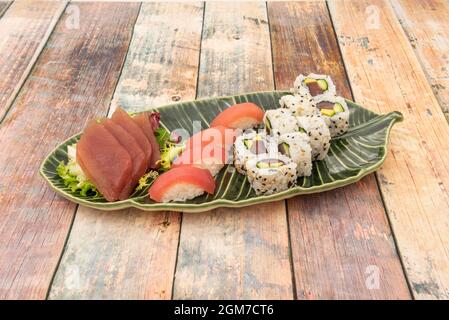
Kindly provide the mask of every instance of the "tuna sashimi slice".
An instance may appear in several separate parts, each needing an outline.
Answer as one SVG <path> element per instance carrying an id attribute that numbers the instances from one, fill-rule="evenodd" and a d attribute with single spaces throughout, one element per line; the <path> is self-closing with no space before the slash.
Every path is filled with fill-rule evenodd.
<path id="1" fill-rule="evenodd" d="M 93 120 L 85 129 L 77 145 L 77 161 L 88 177 L 107 201 L 115 201 L 119 199 L 120 194 L 132 173 L 132 160 L 130 155 L 126 149 L 124 149 L 114 136 L 102 125 Z"/>
<path id="2" fill-rule="evenodd" d="M 117 108 L 111 117 L 112 121 L 120 126 L 133 136 L 135 140 L 139 145 L 144 152 L 146 157 L 145 163 L 147 164 L 147 168 L 150 167 L 150 163 L 152 155 L 152 148 L 149 142 L 141 128 L 133 120 L 123 109 Z"/>
<path id="3" fill-rule="evenodd" d="M 157 163 L 161 158 L 160 147 L 155 137 L 153 128 L 150 121 L 149 114 L 145 113 L 141 113 L 131 118 L 137 123 L 144 133 L 152 148 L 152 154 L 149 168 L 156 169 L 157 167 Z"/>
<path id="4" fill-rule="evenodd" d="M 127 182 L 124 187 L 119 196 L 119 200 L 124 200 L 128 198 L 132 193 L 139 179 L 145 174 L 147 165 L 144 151 L 141 148 L 134 138 L 124 129 L 109 119 L 106 119 L 101 122 L 107 130 L 114 136 L 121 145 L 123 147 L 127 150 L 130 155 L 132 160 L 133 168 L 132 174 Z"/>
<path id="5" fill-rule="evenodd" d="M 210 194 L 213 194 L 215 190 L 215 182 L 212 176 L 208 170 L 198 168 L 186 165 L 184 165 L 170 170 L 164 173 L 157 178 L 150 188 L 149 191 L 150 198 L 158 202 L 164 201 L 164 197 L 171 189 L 183 184 L 189 186 L 198 187 Z"/>

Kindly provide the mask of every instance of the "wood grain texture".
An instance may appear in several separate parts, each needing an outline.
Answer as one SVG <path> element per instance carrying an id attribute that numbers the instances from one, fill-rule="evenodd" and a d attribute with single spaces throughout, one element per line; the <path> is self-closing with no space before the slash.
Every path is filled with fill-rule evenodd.
<path id="1" fill-rule="evenodd" d="M 370 175 L 352 185 L 324 193 L 298 197 L 288 200 L 288 213 L 293 261 L 298 299 L 372 299 L 409 298 L 409 293 L 385 213 L 374 175 Z M 347 98 L 351 98 L 350 90 L 325 1 L 313 1 L 311 2 L 289 2 L 268 4 L 272 40 L 275 81 L 277 89 L 287 89 L 291 87 L 297 75 L 313 72 L 331 75 L 337 87 L 337 92 Z M 378 269 L 380 273 L 379 289 L 370 285 L 369 276 Z"/>
<path id="2" fill-rule="evenodd" d="M 2 17 L 2 5 L 6 9 L 6 2 L 0 4 L 0 28 L 1 32 L 0 49 L 0 73 L 2 76 L 0 79 L 0 121 L 3 119 L 14 99 L 27 77 L 52 31 L 66 5 L 66 1 L 17 1 L 11 4 L 6 13 Z"/>
<path id="3" fill-rule="evenodd" d="M 11 4 L 11 2 L 7 1 L 0 1 L 0 18 L 2 17 L 7 10 Z"/>
<path id="4" fill-rule="evenodd" d="M 89 119 L 106 113 L 130 41 L 132 30 L 139 8 L 139 4 L 97 3 L 74 3 L 80 10 L 80 28 L 68 28 L 65 20 L 69 13 L 65 13 L 61 18 L 29 77 L 0 128 L 0 139 L 2 146 L 0 157 L 0 206 L 2 210 L 0 217 L 0 298 L 16 298 L 41 299 L 46 297 L 47 291 L 64 246 L 65 240 L 74 216 L 75 205 L 57 196 L 38 175 L 38 168 L 44 157 L 63 139 L 81 130 Z"/>
<path id="5" fill-rule="evenodd" d="M 391 143 L 386 162 L 379 172 L 380 185 L 397 243 L 413 293 L 416 298 L 449 298 L 449 170 L 447 164 L 449 153 L 449 128 L 418 60 L 389 3 L 382 0 L 366 1 L 331 1 L 329 5 L 355 98 L 358 103 L 377 112 L 385 113 L 394 110 L 400 110 L 406 119 L 392 131 Z"/>
<path id="6" fill-rule="evenodd" d="M 183 214 L 180 243 L 174 288 L 174 299 L 241 299 L 292 298 L 292 288 L 285 206 L 285 202 L 275 202 L 268 204 L 239 209 L 220 209 L 203 213 Z M 207 2 L 205 11 L 198 92 L 198 97 L 234 94 L 241 92 L 273 89 L 273 82 L 269 33 L 265 3 L 249 2 L 230 3 Z"/>
<path id="7" fill-rule="evenodd" d="M 447 120 L 449 121 L 449 3 L 444 0 L 392 0 L 391 2 L 402 26 L 426 74 L 427 78 L 431 85 L 432 89 L 438 100 Z"/>
<path id="8" fill-rule="evenodd" d="M 171 297 L 181 218 L 180 213 L 166 212 L 145 212 L 133 209 L 111 213 L 80 207 L 77 212 L 72 231 L 50 293 L 50 299 L 167 299 Z M 203 10 L 202 3 L 143 3 L 134 30 L 126 61 L 114 97 L 114 102 L 110 112 L 118 105 L 128 110 L 138 111 L 171 101 L 173 96 L 191 100 L 195 99 Z M 77 285 L 66 286 L 76 274 Z"/>

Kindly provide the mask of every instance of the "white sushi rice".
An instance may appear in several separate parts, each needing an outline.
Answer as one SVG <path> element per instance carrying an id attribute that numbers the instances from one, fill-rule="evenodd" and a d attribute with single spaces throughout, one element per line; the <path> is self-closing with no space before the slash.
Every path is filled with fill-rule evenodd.
<path id="1" fill-rule="evenodd" d="M 205 191 L 201 188 L 195 185 L 187 183 L 178 183 L 172 187 L 166 192 L 162 198 L 161 202 L 167 202 L 178 201 L 182 202 L 196 197 L 202 195 Z"/>
<path id="2" fill-rule="evenodd" d="M 264 117 L 263 121 L 265 126 L 265 130 L 268 135 L 279 136 L 283 134 L 298 131 L 298 127 L 297 122 L 291 111 L 288 109 L 284 109 L 275 109 L 266 111 Z"/>
<path id="3" fill-rule="evenodd" d="M 214 178 L 220 171 L 224 166 L 224 164 L 222 163 L 217 163 L 217 160 L 214 158 L 204 158 L 206 159 L 202 159 L 201 163 L 194 163 L 193 165 L 198 168 L 203 169 L 205 169 L 209 171 Z"/>
<path id="4" fill-rule="evenodd" d="M 312 78 L 316 80 L 320 80 L 321 79 L 326 81 L 328 86 L 327 90 L 321 94 L 314 96 L 315 99 L 317 99 L 324 95 L 336 95 L 336 88 L 332 80 L 329 76 L 312 73 L 311 73 L 306 76 L 302 74 L 299 75 L 296 79 L 294 83 L 294 87 L 291 89 L 294 94 L 303 95 L 306 93 L 310 94 L 310 90 L 304 82 L 304 80 L 308 78 Z"/>
<path id="5" fill-rule="evenodd" d="M 299 127 L 305 130 L 309 137 L 312 150 L 312 160 L 323 160 L 327 154 L 330 146 L 330 141 L 331 137 L 329 129 L 324 120 L 321 116 L 304 116 L 302 117 L 297 117 Z"/>
<path id="6" fill-rule="evenodd" d="M 288 95 L 282 96 L 279 102 L 280 106 L 291 111 L 294 116 L 316 115 L 319 114 L 319 110 L 317 109 L 313 98 L 307 93 L 304 97 L 297 95 Z"/>
<path id="7" fill-rule="evenodd" d="M 258 132 L 251 130 L 237 137 L 233 147 L 233 159 L 235 167 L 239 173 L 246 174 L 246 168 L 245 166 L 247 161 L 258 156 L 258 154 L 252 152 L 250 147 L 249 149 L 245 141 L 250 141 L 251 144 L 258 140 L 262 142 L 266 151 L 261 153 L 277 153 L 277 145 L 272 137 L 268 136 L 263 132 Z"/>
<path id="8" fill-rule="evenodd" d="M 297 164 L 297 176 L 310 176 L 312 171 L 312 150 L 309 137 L 306 133 L 300 132 L 294 132 L 280 136 L 278 140 L 279 152 L 287 151 L 284 155 L 289 157 L 291 160 Z M 288 150 L 282 150 L 281 144 L 286 143 L 288 146 Z"/>
<path id="9" fill-rule="evenodd" d="M 338 136 L 344 134 L 349 128 L 349 119 L 350 113 L 345 99 L 339 96 L 326 95 L 319 98 L 320 99 L 315 99 L 317 105 L 322 102 L 330 102 L 334 104 L 338 103 L 342 106 L 344 110 L 343 112 L 339 112 L 334 115 L 330 117 L 323 114 L 321 115 L 325 121 L 329 128 L 332 137 Z"/>

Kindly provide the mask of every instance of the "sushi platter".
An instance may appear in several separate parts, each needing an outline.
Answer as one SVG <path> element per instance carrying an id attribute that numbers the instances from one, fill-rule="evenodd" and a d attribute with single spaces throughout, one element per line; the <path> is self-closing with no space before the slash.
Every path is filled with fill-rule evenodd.
<path id="1" fill-rule="evenodd" d="M 399 111 L 379 115 L 339 96 L 331 78 L 325 75 L 310 74 L 298 76 L 290 91 L 257 92 L 225 97 L 217 97 L 162 106 L 137 114 L 129 114 L 120 108 L 116 109 L 110 118 L 91 120 L 83 132 L 68 139 L 55 148 L 42 163 L 40 173 L 54 190 L 65 198 L 82 205 L 103 210 L 113 210 L 132 207 L 150 211 L 161 210 L 199 212 L 221 207 L 241 207 L 334 189 L 353 183 L 379 168 L 386 158 L 389 135 L 394 123 L 403 119 Z"/>

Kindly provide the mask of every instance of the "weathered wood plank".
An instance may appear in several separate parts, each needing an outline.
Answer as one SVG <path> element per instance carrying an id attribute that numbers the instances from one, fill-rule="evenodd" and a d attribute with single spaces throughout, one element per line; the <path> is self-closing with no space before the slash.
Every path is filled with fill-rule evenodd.
<path id="1" fill-rule="evenodd" d="M 2 17 L 7 10 L 11 4 L 11 2 L 9 1 L 0 1 L 0 18 Z"/>
<path id="2" fill-rule="evenodd" d="M 297 293 L 298 299 L 344 299 L 409 298 L 409 293 L 385 213 L 374 175 L 370 175 L 357 183 L 337 190 L 314 195 L 298 197 L 288 200 L 288 215 L 290 226 L 290 234 Z M 315 72 L 331 75 L 341 95 L 351 99 L 350 90 L 325 1 L 312 2 L 288 2 L 268 4 L 272 40 L 275 80 L 277 89 L 287 89 L 291 87 L 296 76 L 301 73 Z M 380 271 L 379 288 L 366 284 L 370 273 Z"/>
<path id="3" fill-rule="evenodd" d="M 399 109 L 404 115 L 405 121 L 393 130 L 387 160 L 379 172 L 380 185 L 397 243 L 411 287 L 416 298 L 449 298 L 449 173 L 447 163 L 449 156 L 449 128 L 417 58 L 389 3 L 382 0 L 366 1 L 331 1 L 329 5 L 355 99 L 359 104 L 381 113 Z"/>
<path id="4" fill-rule="evenodd" d="M 391 2 L 400 22 L 406 33 L 425 72 L 427 77 L 444 113 L 447 120 L 449 121 L 449 3 L 444 0 L 392 0 Z"/>
<path id="5" fill-rule="evenodd" d="M 288 234 L 284 201 L 240 209 L 221 209 L 199 214 L 183 214 L 180 243 L 174 288 L 174 298 L 181 299 L 210 298 L 214 299 L 231 298 L 261 299 L 266 298 L 292 298 L 292 287 L 288 243 Z M 208 2 L 206 6 L 201 55 L 198 97 L 233 94 L 251 91 L 273 89 L 273 81 L 269 33 L 265 3 L 249 2 L 228 3 Z"/>
<path id="6" fill-rule="evenodd" d="M 64 9 L 66 5 L 65 1 L 17 1 L 8 8 L 6 2 L 0 3 L 0 28 L 1 32 L 0 49 L 0 74 L 2 75 L 0 79 L 0 121 L 2 120 L 28 75 L 33 65 L 37 59 L 49 36 Z M 9 8 L 2 17 L 2 5 L 4 9 Z"/>
<path id="7" fill-rule="evenodd" d="M 148 213 L 133 209 L 106 214 L 89 208 L 79 207 L 68 242 L 50 293 L 50 299 L 105 299 L 109 298 L 136 299 L 169 299 L 171 295 L 179 235 L 181 215 L 177 213 L 159 212 Z M 167 103 L 173 99 L 182 99 L 191 100 L 195 99 L 203 10 L 203 3 L 143 3 L 134 30 L 126 61 L 114 97 L 114 102 L 110 112 L 118 105 L 130 111 L 137 111 Z M 67 286 L 66 282 L 72 278 L 75 271 L 78 283 L 76 286 Z"/>
<path id="8" fill-rule="evenodd" d="M 71 12 L 66 12 L 61 18 L 35 66 L 0 128 L 0 139 L 2 146 L 0 157 L 0 206 L 2 210 L 0 217 L 0 298 L 17 298 L 40 299 L 45 298 L 74 216 L 75 205 L 57 196 L 37 173 L 41 162 L 48 152 L 62 140 L 82 129 L 89 119 L 106 113 L 130 41 L 132 28 L 139 10 L 139 4 L 99 3 L 75 3 L 80 12 L 79 29 L 65 23 Z"/>

